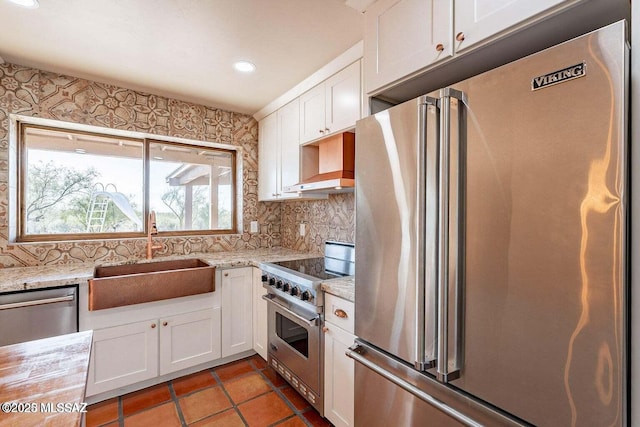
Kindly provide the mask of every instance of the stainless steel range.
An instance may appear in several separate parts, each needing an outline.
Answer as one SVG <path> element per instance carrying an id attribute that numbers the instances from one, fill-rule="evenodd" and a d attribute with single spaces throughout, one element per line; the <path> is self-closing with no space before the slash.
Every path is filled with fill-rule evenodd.
<path id="1" fill-rule="evenodd" d="M 323 416 L 323 397 L 322 393 L 323 361 L 321 355 L 321 330 L 323 319 L 323 296 L 320 286 L 322 282 L 328 279 L 354 274 L 355 266 L 354 245 L 349 243 L 325 242 L 325 257 L 260 264 L 263 284 L 268 293 L 263 298 L 268 301 L 268 363 L 282 375 L 319 413 Z"/>

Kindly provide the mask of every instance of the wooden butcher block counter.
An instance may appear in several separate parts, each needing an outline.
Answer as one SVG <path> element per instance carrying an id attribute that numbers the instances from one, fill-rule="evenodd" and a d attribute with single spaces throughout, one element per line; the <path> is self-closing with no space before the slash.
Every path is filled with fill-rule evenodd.
<path id="1" fill-rule="evenodd" d="M 84 403 L 85 391 L 92 339 L 92 330 L 1 347 L 0 348 L 0 426 L 80 426 L 86 407 Z"/>

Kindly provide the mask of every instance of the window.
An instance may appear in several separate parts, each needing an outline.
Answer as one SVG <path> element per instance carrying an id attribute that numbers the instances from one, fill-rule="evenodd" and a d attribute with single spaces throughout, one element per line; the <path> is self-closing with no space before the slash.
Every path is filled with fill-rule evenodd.
<path id="1" fill-rule="evenodd" d="M 217 151 L 197 147 L 164 143 L 155 141 L 150 143 L 150 193 L 150 209 L 155 210 L 158 229 L 171 231 L 186 230 L 231 229 L 233 222 L 233 156 L 231 152 Z"/>
<path id="2" fill-rule="evenodd" d="M 155 210 L 159 234 L 172 235 L 231 233 L 235 230 L 235 151 L 191 144 L 62 129 L 19 123 L 19 170 L 18 193 L 20 207 L 17 240 L 28 241 L 145 236 L 147 212 Z"/>

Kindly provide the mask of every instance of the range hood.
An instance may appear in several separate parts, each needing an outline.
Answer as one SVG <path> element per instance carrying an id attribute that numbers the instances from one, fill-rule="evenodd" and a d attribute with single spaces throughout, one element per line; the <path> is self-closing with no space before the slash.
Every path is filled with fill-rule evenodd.
<path id="1" fill-rule="evenodd" d="M 354 178 L 355 150 L 355 134 L 351 132 L 343 132 L 301 147 L 301 173 L 302 179 L 300 183 L 283 188 L 285 192 L 291 192 L 304 193 L 308 192 L 321 193 L 335 193 L 353 191 L 355 183 Z"/>

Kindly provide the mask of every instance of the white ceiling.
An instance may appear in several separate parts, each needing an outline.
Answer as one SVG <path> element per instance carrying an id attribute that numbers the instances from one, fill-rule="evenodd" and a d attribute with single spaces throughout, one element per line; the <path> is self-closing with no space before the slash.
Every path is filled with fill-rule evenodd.
<path id="1" fill-rule="evenodd" d="M 41 0 L 39 9 L 26 9 L 12 4 L 7 0 L 0 0 L 0 56 L 7 62 L 70 75 L 234 111 L 252 114 L 291 88 L 362 39 L 364 17 L 359 12 L 345 5 L 345 0 Z M 258 67 L 252 75 L 241 74 L 233 69 L 233 62 L 241 59 L 249 60 Z"/>

